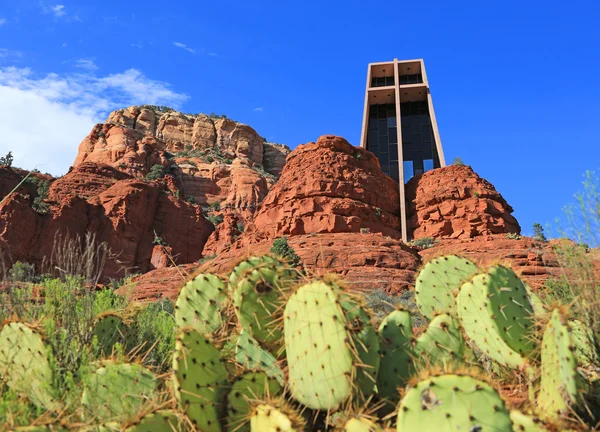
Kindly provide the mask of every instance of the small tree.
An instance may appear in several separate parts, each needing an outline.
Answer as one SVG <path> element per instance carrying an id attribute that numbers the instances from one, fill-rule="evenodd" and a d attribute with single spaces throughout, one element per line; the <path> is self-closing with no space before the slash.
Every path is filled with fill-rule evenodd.
<path id="1" fill-rule="evenodd" d="M 296 254 L 293 248 L 289 245 L 285 236 L 274 240 L 273 245 L 271 249 L 271 253 L 287 260 L 294 267 L 298 265 L 300 261 L 300 257 Z"/>
<path id="2" fill-rule="evenodd" d="M 14 282 L 33 282 L 35 273 L 34 264 L 24 263 L 26 262 L 16 261 L 8 272 L 10 279 Z"/>
<path id="3" fill-rule="evenodd" d="M 146 180 L 150 180 L 150 181 L 159 179 L 164 177 L 165 173 L 164 172 L 164 167 L 161 165 L 157 164 L 152 166 L 149 172 L 145 177 Z"/>
<path id="4" fill-rule="evenodd" d="M 455 157 L 453 161 L 453 165 L 463 166 L 465 165 L 462 158 L 460 157 Z"/>
<path id="5" fill-rule="evenodd" d="M 534 234 L 533 236 L 534 240 L 544 242 L 548 241 L 544 233 L 544 230 L 541 224 L 537 223 L 533 223 L 533 230 Z"/>
<path id="6" fill-rule="evenodd" d="M 9 151 L 4 157 L 0 157 L 0 166 L 9 168 L 12 166 L 13 160 L 12 151 Z"/>

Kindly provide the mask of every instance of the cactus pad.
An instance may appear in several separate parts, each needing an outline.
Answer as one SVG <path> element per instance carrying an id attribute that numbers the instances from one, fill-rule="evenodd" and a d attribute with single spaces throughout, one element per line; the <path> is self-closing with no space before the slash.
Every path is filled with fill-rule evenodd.
<path id="1" fill-rule="evenodd" d="M 449 374 L 425 379 L 409 390 L 400 403 L 397 419 L 397 431 L 410 431 L 429 430 L 438 432 L 473 431 L 512 431 L 512 423 L 503 401 L 496 391 L 488 384 L 468 376 L 453 375 Z"/>
<path id="2" fill-rule="evenodd" d="M 249 415 L 252 409 L 250 401 L 255 400 L 263 400 L 272 396 L 277 396 L 281 393 L 282 388 L 276 380 L 268 378 L 266 374 L 262 372 L 251 372 L 238 377 L 231 387 L 228 397 L 227 416 L 228 431 L 233 431 L 246 432 L 250 430 Z"/>
<path id="3" fill-rule="evenodd" d="M 158 382 L 154 374 L 142 366 L 135 364 L 106 362 L 94 372 L 84 377 L 84 388 L 81 401 L 85 408 L 86 418 L 124 420 L 137 414 L 145 403 L 157 396 L 157 386 Z"/>
<path id="4" fill-rule="evenodd" d="M 541 376 L 537 407 L 539 415 L 546 420 L 555 420 L 562 414 L 567 412 L 571 406 L 576 405 L 579 400 L 578 390 L 579 386 L 577 375 L 577 364 L 570 329 L 566 320 L 562 315 L 559 309 L 554 309 L 544 332 L 542 343 L 541 362 Z"/>
<path id="5" fill-rule="evenodd" d="M 251 432 L 300 432 L 304 430 L 304 421 L 300 416 L 288 407 L 283 406 L 273 403 L 262 403 L 255 406 L 250 418 Z"/>
<path id="6" fill-rule="evenodd" d="M 187 326 L 195 329 L 201 333 L 211 333 L 217 330 L 223 324 L 222 310 L 227 299 L 227 293 L 225 283 L 217 276 L 210 274 L 201 274 L 185 284 L 179 295 L 175 305 L 175 316 L 176 322 L 179 327 Z"/>
<path id="7" fill-rule="evenodd" d="M 467 259 L 454 255 L 449 255 L 432 259 L 422 269 L 417 278 L 415 286 L 415 299 L 421 313 L 430 320 L 440 313 L 455 314 L 456 307 L 455 302 L 455 297 L 463 282 L 467 281 L 474 275 L 478 273 L 478 269 L 476 265 Z"/>
<path id="8" fill-rule="evenodd" d="M 463 284 L 457 297 L 458 316 L 467 335 L 473 340 L 480 350 L 499 363 L 514 368 L 523 366 L 526 362 L 524 354 L 529 353 L 535 346 L 530 338 L 533 327 L 533 310 L 529 302 L 525 287 L 518 277 L 508 268 L 501 266 L 494 266 L 489 269 L 487 273 L 477 275 Z"/>
<path id="9" fill-rule="evenodd" d="M 101 350 L 104 355 L 109 355 L 112 353 L 115 343 L 119 342 L 123 343 L 127 335 L 128 326 L 125 324 L 120 316 L 111 312 L 100 314 L 96 319 L 94 329 L 94 335 L 97 336 L 98 342 Z"/>
<path id="10" fill-rule="evenodd" d="M 339 297 L 336 289 L 320 281 L 301 286 L 289 299 L 285 307 L 284 320 L 286 354 L 289 372 L 289 387 L 293 397 L 309 408 L 328 410 L 333 410 L 353 394 L 353 384 L 352 379 L 355 375 L 354 363 L 356 358 L 350 347 L 344 314 L 339 304 Z"/>
<path id="11" fill-rule="evenodd" d="M 340 304 L 345 314 L 346 326 L 347 333 L 350 335 L 351 349 L 355 356 L 355 367 L 356 375 L 354 380 L 360 393 L 358 396 L 366 400 L 376 389 L 377 377 L 380 363 L 379 342 L 378 334 L 371 323 L 371 318 L 362 306 L 353 298 L 345 294 L 341 294 Z"/>
<path id="12" fill-rule="evenodd" d="M 541 420 L 534 417 L 529 416 L 517 410 L 510 410 L 510 417 L 513 424 L 513 432 L 546 432 L 547 430 Z"/>
<path id="13" fill-rule="evenodd" d="M 184 421 L 179 414 L 169 410 L 163 410 L 151 413 L 144 416 L 138 421 L 126 428 L 125 427 L 125 432 L 176 432 L 185 430 Z"/>
<path id="14" fill-rule="evenodd" d="M 343 432 L 383 432 L 383 429 L 378 425 L 369 419 L 362 417 L 356 417 L 352 418 L 346 422 L 343 428 Z"/>
<path id="15" fill-rule="evenodd" d="M 389 400 L 396 402 L 399 400 L 398 388 L 406 383 L 413 369 L 412 362 L 412 348 L 411 343 L 412 335 L 412 320 L 409 311 L 396 310 L 387 315 L 381 323 L 379 329 L 379 345 L 381 357 L 377 380 L 377 384 L 380 396 Z"/>
<path id="16" fill-rule="evenodd" d="M 222 430 L 219 421 L 221 408 L 226 394 L 227 372 L 224 362 L 220 357 L 220 352 L 205 336 L 190 328 L 183 328 L 177 340 L 173 361 L 175 394 L 180 407 L 197 429 L 206 432 L 218 432 Z"/>
<path id="17" fill-rule="evenodd" d="M 52 388 L 53 374 L 50 362 L 50 350 L 43 341 L 41 336 L 34 328 L 22 323 L 12 322 L 4 325 L 0 333 L 0 377 L 9 387 L 17 393 L 26 395 L 35 404 L 48 410 L 53 410 L 58 408 L 54 390 Z"/>
<path id="18" fill-rule="evenodd" d="M 415 361 L 427 366 L 434 365 L 444 365 L 452 363 L 457 366 L 464 360 L 466 347 L 464 340 L 457 321 L 449 315 L 443 313 L 433 319 L 423 334 L 416 340 L 415 350 Z"/>
<path id="19" fill-rule="evenodd" d="M 264 371 L 269 377 L 274 378 L 283 386 L 284 384 L 284 374 L 275 357 L 269 352 L 265 350 L 252 338 L 243 330 L 240 334 L 236 343 L 235 356 L 236 361 L 248 370 L 257 370 Z"/>
<path id="20" fill-rule="evenodd" d="M 282 338 L 282 331 L 281 320 L 286 298 L 285 294 L 291 287 L 295 279 L 295 271 L 288 270 L 283 263 L 271 257 L 261 257 L 259 262 L 253 265 L 248 261 L 238 265 L 230 277 L 230 284 L 233 290 L 234 305 L 239 322 L 243 329 L 260 342 L 266 343 L 279 342 Z"/>

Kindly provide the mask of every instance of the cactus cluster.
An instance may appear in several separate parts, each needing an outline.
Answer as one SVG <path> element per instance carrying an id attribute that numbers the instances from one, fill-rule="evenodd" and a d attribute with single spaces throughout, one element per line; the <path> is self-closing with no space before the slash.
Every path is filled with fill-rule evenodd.
<path id="1" fill-rule="evenodd" d="M 585 394 L 595 385 L 593 372 L 600 369 L 594 338 L 582 322 L 568 319 L 566 308 L 548 309 L 509 267 L 497 265 L 482 270 L 464 258 L 452 255 L 435 259 L 426 264 L 416 280 L 416 304 L 430 323 L 416 334 L 409 310 L 395 309 L 376 326 L 360 295 L 351 293 L 339 280 L 329 277 L 310 279 L 272 257 L 252 257 L 239 264 L 227 278 L 209 274 L 198 275 L 182 287 L 174 309 L 177 334 L 169 377 L 160 376 L 135 361 L 127 362 L 118 356 L 120 342 L 126 345 L 129 329 L 118 315 L 106 312 L 95 321 L 94 333 L 103 354 L 108 357 L 82 372 L 82 419 L 88 430 L 242 432 L 326 430 L 364 431 L 417 430 L 457 431 L 544 431 L 570 427 L 569 415 L 585 410 Z M 8 386 L 60 420 L 51 352 L 34 326 L 9 321 L 0 331 L 0 376 Z M 496 383 L 512 374 L 528 377 L 530 399 L 515 407 Z"/>

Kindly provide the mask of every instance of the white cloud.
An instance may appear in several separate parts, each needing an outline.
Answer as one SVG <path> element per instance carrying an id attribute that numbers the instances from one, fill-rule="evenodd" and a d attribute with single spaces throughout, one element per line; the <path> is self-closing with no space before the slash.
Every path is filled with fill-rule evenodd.
<path id="1" fill-rule="evenodd" d="M 134 48 L 143 49 L 143 42 L 139 42 L 135 43 L 132 43 L 130 46 Z"/>
<path id="2" fill-rule="evenodd" d="M 64 48 L 68 46 L 68 43 L 66 42 L 64 42 L 61 47 Z"/>
<path id="3" fill-rule="evenodd" d="M 174 46 L 185 50 L 193 54 L 196 54 L 196 50 L 193 49 L 189 47 L 185 44 L 178 42 L 173 42 L 173 44 Z"/>
<path id="4" fill-rule="evenodd" d="M 59 5 L 50 6 L 50 10 L 54 16 L 59 17 L 64 16 L 66 15 L 66 11 L 64 10 L 65 6 L 61 4 L 57 4 Z"/>
<path id="5" fill-rule="evenodd" d="M 0 156 L 12 150 L 15 158 L 15 165 L 28 169 L 36 168 L 57 175 L 64 174 L 75 158 L 79 144 L 96 123 L 103 121 L 111 110 L 131 105 L 149 104 L 179 107 L 187 100 L 188 96 L 172 91 L 167 83 L 150 79 L 138 70 L 130 69 L 120 73 L 99 77 L 84 73 L 63 75 L 53 74 L 39 76 L 27 68 L 0 68 L 0 122 Z"/>
<path id="6" fill-rule="evenodd" d="M 253 111 L 259 112 L 263 112 L 264 110 L 264 108 L 262 107 L 256 107 L 258 108 L 254 108 Z"/>
<path id="7" fill-rule="evenodd" d="M 75 61 L 75 67 L 91 71 L 99 69 L 98 68 L 96 64 L 95 64 L 93 60 L 87 59 L 79 59 Z"/>
<path id="8" fill-rule="evenodd" d="M 21 57 L 22 55 L 22 53 L 18 51 L 15 51 L 4 48 L 0 48 L 0 58 L 13 57 Z"/>
<path id="9" fill-rule="evenodd" d="M 1 27 L 7 23 L 7 20 L 3 18 L 0 18 L 0 27 Z"/>

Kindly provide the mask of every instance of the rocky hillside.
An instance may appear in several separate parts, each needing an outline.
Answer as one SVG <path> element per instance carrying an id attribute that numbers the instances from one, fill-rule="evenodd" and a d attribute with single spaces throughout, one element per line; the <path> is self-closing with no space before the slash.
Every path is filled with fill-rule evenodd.
<path id="1" fill-rule="evenodd" d="M 105 123 L 97 125 L 79 146 L 79 152 L 69 173 L 55 180 L 38 176 L 0 203 L 0 249 L 5 268 L 18 260 L 35 263 L 38 269 L 56 270 L 57 238 L 83 238 L 90 232 L 110 249 L 102 281 L 142 272 L 132 289 L 135 297 L 173 296 L 178 290 L 184 276 L 202 271 L 225 273 L 247 255 L 269 252 L 274 240 L 285 235 L 306 268 L 315 273 L 336 272 L 356 288 L 397 293 L 412 287 L 417 269 L 431 257 L 448 252 L 462 253 L 477 261 L 506 261 L 520 270 L 524 278 L 536 288 L 549 276 L 557 271 L 557 262 L 550 245 L 519 237 L 520 228 L 508 203 L 496 189 L 467 166 L 448 166 L 413 178 L 407 185 L 408 222 L 415 239 L 432 238 L 435 244 L 428 249 L 401 242 L 398 188 L 390 178 L 384 175 L 374 154 L 351 145 L 341 137 L 326 135 L 291 152 L 286 146 L 266 142 L 253 128 L 225 118 L 213 118 L 203 115 L 189 115 L 153 107 L 133 107 L 113 112 Z M 6 167 L 0 171 L 0 196 L 5 196 L 25 173 Z"/>

